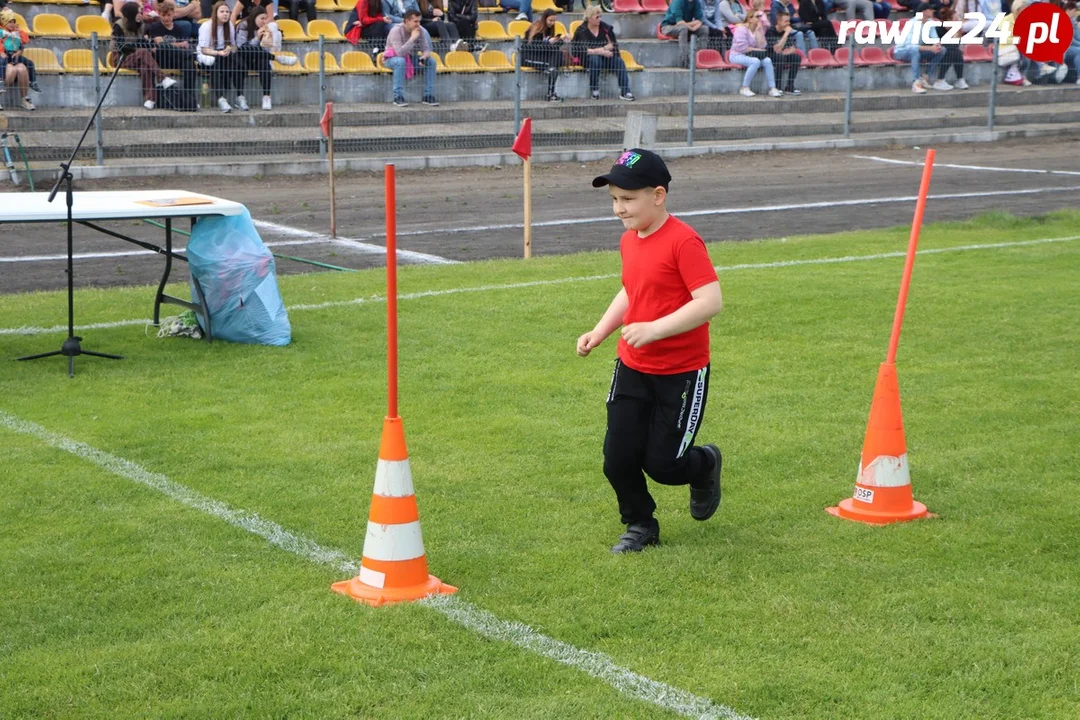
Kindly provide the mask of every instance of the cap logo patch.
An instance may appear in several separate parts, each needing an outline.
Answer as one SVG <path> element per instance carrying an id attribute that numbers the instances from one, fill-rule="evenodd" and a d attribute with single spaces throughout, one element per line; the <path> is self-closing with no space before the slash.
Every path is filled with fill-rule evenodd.
<path id="1" fill-rule="evenodd" d="M 616 163 L 616 165 L 621 165 L 631 169 L 641 158 L 641 154 L 628 151 L 622 154 Z"/>

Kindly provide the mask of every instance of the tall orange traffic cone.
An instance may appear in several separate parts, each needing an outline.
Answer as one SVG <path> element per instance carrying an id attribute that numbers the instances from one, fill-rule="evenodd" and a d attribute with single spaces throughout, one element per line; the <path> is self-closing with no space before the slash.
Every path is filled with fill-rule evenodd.
<path id="1" fill-rule="evenodd" d="M 333 590 L 374 606 L 396 602 L 416 600 L 434 594 L 452 594 L 458 588 L 442 583 L 437 577 L 429 576 L 401 417 L 385 417 L 374 489 L 359 576 L 332 585 Z"/>
<path id="2" fill-rule="evenodd" d="M 926 506 L 914 500 L 910 480 L 897 377 L 895 364 L 887 362 L 880 366 L 876 384 L 853 498 L 842 500 L 838 506 L 825 509 L 832 515 L 871 524 L 885 524 L 912 520 L 929 516 Z"/>

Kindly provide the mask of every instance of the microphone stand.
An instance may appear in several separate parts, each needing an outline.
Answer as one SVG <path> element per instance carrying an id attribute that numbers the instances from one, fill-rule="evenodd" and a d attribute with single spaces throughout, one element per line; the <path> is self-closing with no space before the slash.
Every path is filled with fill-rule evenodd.
<path id="1" fill-rule="evenodd" d="M 17 358 L 21 361 L 32 360 L 59 355 L 67 356 L 69 377 L 74 378 L 74 359 L 78 354 L 117 360 L 123 359 L 122 356 L 85 350 L 81 346 L 82 337 L 74 335 L 73 281 L 73 176 L 70 169 L 122 66 L 123 58 L 134 52 L 136 47 L 126 42 L 119 49 L 120 57 L 110 79 L 67 162 L 60 165 L 62 171 L 51 190 L 48 199 L 49 204 L 53 202 L 62 183 L 65 184 L 67 215 L 67 271 L 68 336 L 63 343 L 61 349 L 53 351 Z M 93 61 L 98 62 L 96 56 Z"/>

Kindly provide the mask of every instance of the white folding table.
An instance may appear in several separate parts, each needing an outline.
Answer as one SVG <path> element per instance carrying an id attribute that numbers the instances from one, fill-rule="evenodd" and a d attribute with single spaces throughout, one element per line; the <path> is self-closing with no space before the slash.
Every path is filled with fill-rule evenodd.
<path id="1" fill-rule="evenodd" d="M 212 329 L 201 287 L 195 278 L 192 283 L 198 297 L 190 302 L 164 294 L 164 290 L 169 278 L 173 258 L 187 262 L 186 256 L 172 250 L 172 222 L 174 218 L 190 218 L 193 224 L 202 216 L 233 216 L 241 214 L 245 208 L 240 203 L 201 194 L 178 190 L 155 190 L 150 191 L 110 191 L 73 193 L 72 218 L 74 222 L 165 256 L 165 269 L 155 296 L 153 322 L 159 324 L 160 305 L 164 303 L 180 305 L 198 313 L 204 321 L 207 340 L 212 340 Z M 67 205 L 59 195 L 53 203 L 48 202 L 49 192 L 3 194 L 4 202 L 0 204 L 0 223 L 63 222 L 67 220 Z M 126 219 L 150 219 L 163 220 L 165 227 L 165 246 L 161 247 L 99 226 L 92 221 L 121 220 Z M 197 199 L 199 204 L 185 204 L 193 199 Z"/>

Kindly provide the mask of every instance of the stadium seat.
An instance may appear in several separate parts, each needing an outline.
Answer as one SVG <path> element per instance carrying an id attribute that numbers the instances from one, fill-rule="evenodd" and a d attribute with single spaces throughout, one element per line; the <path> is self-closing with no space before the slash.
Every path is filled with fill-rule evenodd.
<path id="1" fill-rule="evenodd" d="M 352 10 L 357 4 L 357 0 L 337 0 L 337 4 L 341 10 L 348 12 Z"/>
<path id="2" fill-rule="evenodd" d="M 668 5 L 666 0 L 641 0 L 641 4 L 645 11 L 650 12 L 666 13 L 668 9 Z M 768 7 L 765 8 L 766 14 L 768 11 Z"/>
<path id="3" fill-rule="evenodd" d="M 630 52 L 630 51 L 622 49 L 620 52 L 620 56 L 624 63 L 627 70 L 630 71 L 641 71 L 645 68 L 637 62 Z"/>
<path id="4" fill-rule="evenodd" d="M 96 32 L 98 36 L 99 41 L 111 38 L 112 28 L 109 21 L 99 15 L 82 15 L 76 18 L 75 31 L 77 37 L 84 39 L 90 39 L 92 34 Z"/>
<path id="5" fill-rule="evenodd" d="M 271 64 L 273 71 L 277 74 L 307 74 L 308 70 L 303 65 L 298 62 L 292 65 L 283 65 L 275 60 Z M 295 53 L 289 52 L 281 52 L 280 55 L 296 57 Z"/>
<path id="6" fill-rule="evenodd" d="M 35 16 L 33 19 L 33 34 L 38 37 L 61 38 L 75 38 L 76 34 L 72 29 L 67 19 L 61 15 L 49 13 L 44 13 Z"/>
<path id="7" fill-rule="evenodd" d="M 831 23 L 833 26 L 836 35 L 839 36 L 841 25 L 841 21 L 836 19 L 832 19 Z"/>
<path id="8" fill-rule="evenodd" d="M 847 67 L 849 59 L 849 48 L 845 47 L 837 47 L 834 53 L 834 59 L 837 66 Z M 866 65 L 859 53 L 856 53 L 854 65 L 860 67 Z"/>
<path id="9" fill-rule="evenodd" d="M 504 72 L 513 71 L 514 67 L 509 61 L 503 52 L 496 50 L 484 50 L 479 55 L 479 64 L 482 69 L 489 72 Z"/>
<path id="10" fill-rule="evenodd" d="M 477 63 L 475 58 L 471 53 L 462 51 L 448 51 L 444 59 L 446 68 L 451 72 L 480 72 L 484 70 Z"/>
<path id="11" fill-rule="evenodd" d="M 582 20 L 575 20 L 570 23 L 569 28 L 569 35 L 572 37 L 576 32 L 583 22 Z"/>
<path id="12" fill-rule="evenodd" d="M 281 31 L 283 40 L 287 42 L 305 42 L 311 39 L 304 31 L 303 28 L 298 21 L 289 19 L 280 19 L 276 21 L 279 29 Z"/>
<path id="13" fill-rule="evenodd" d="M 807 67 L 812 68 L 828 68 L 837 67 L 837 63 L 832 54 L 826 48 L 813 48 L 808 51 L 807 60 Z"/>
<path id="14" fill-rule="evenodd" d="M 646 12 L 639 0 L 614 0 L 612 11 L 618 13 L 641 13 Z"/>
<path id="15" fill-rule="evenodd" d="M 889 47 L 886 53 L 886 57 L 895 65 L 904 65 L 909 64 L 903 61 L 896 59 L 894 53 L 895 47 Z"/>
<path id="16" fill-rule="evenodd" d="M 58 61 L 52 49 L 32 47 L 26 47 L 23 51 L 24 56 L 35 64 L 37 73 L 55 74 L 64 73 L 63 68 Z"/>
<path id="17" fill-rule="evenodd" d="M 320 35 L 324 37 L 326 41 L 332 41 L 337 42 L 346 40 L 340 32 L 338 28 L 333 22 L 328 20 L 317 19 L 309 21 L 307 29 L 307 35 L 311 38 L 317 40 Z"/>
<path id="18" fill-rule="evenodd" d="M 316 0 L 316 10 L 326 12 L 336 12 L 341 10 L 340 6 L 333 0 Z"/>
<path id="19" fill-rule="evenodd" d="M 358 51 L 349 51 L 342 54 L 340 61 L 340 65 L 345 72 L 374 74 L 382 71 L 375 66 L 370 54 Z"/>
<path id="20" fill-rule="evenodd" d="M 714 49 L 703 49 L 696 52 L 696 64 L 698 69 L 715 69 L 719 70 L 732 69 L 734 66 L 727 62 L 721 53 Z"/>
<path id="21" fill-rule="evenodd" d="M 551 0 L 531 0 L 532 9 L 534 13 L 540 13 L 546 10 L 550 9 L 561 13 L 561 9 Z"/>
<path id="22" fill-rule="evenodd" d="M 869 66 L 878 66 L 891 65 L 894 63 L 887 56 L 882 48 L 878 46 L 869 46 L 862 48 L 860 53 L 862 65 Z"/>
<path id="23" fill-rule="evenodd" d="M 904 12 L 909 10 L 903 6 L 896 0 L 889 0 L 889 4 L 892 12 Z"/>
<path id="24" fill-rule="evenodd" d="M 110 74 L 117 68 L 115 64 L 117 59 L 115 52 L 111 51 L 106 54 L 105 67 L 105 71 Z M 121 69 L 118 74 L 121 75 L 135 75 L 136 71 L 129 69 Z"/>
<path id="25" fill-rule="evenodd" d="M 72 49 L 64 52 L 62 62 L 62 67 L 66 73 L 77 74 L 93 74 L 93 55 L 91 50 L 87 49 Z M 105 74 L 106 70 L 105 65 L 98 60 L 99 73 Z"/>
<path id="26" fill-rule="evenodd" d="M 993 54 L 991 50 L 983 45 L 975 44 L 967 44 L 962 46 L 964 59 L 967 62 L 989 62 L 993 61 Z"/>
<path id="27" fill-rule="evenodd" d="M 516 52 L 512 52 L 510 55 L 510 61 L 511 65 L 516 67 L 516 63 L 517 61 L 516 56 Z M 529 67 L 523 63 L 522 68 L 522 72 L 537 72 L 537 70 L 533 68 Z"/>
<path id="28" fill-rule="evenodd" d="M 328 52 L 324 52 L 324 73 L 329 74 L 336 74 L 344 72 L 339 65 L 335 56 Z M 314 73 L 319 73 L 319 53 L 316 51 L 308 51 L 304 57 L 304 65 L 309 72 Z"/>
<path id="29" fill-rule="evenodd" d="M 560 21 L 556 21 L 554 26 L 554 30 L 556 35 L 567 36 L 568 32 L 566 26 Z"/>
<path id="30" fill-rule="evenodd" d="M 524 38 L 531 24 L 527 21 L 523 20 L 520 21 L 516 20 L 510 22 L 507 27 L 507 32 L 512 39 L 515 36 Z"/>
<path id="31" fill-rule="evenodd" d="M 480 13 L 496 13 L 504 11 L 500 4 L 497 1 L 496 4 L 492 6 L 478 6 L 477 10 Z"/>
<path id="32" fill-rule="evenodd" d="M 499 22 L 490 20 L 479 20 L 477 27 L 476 37 L 481 40 L 505 41 L 511 39 L 504 28 Z"/>
<path id="33" fill-rule="evenodd" d="M 661 32 L 661 23 L 657 23 L 655 32 L 657 39 L 664 40 L 675 40 L 678 39 L 674 36 L 670 36 L 666 35 Z"/>
<path id="34" fill-rule="evenodd" d="M 19 28 L 28 35 L 33 35 L 33 34 L 24 17 L 18 13 L 14 13 L 16 21 Z M 10 4 L 7 8 L 10 9 Z"/>

